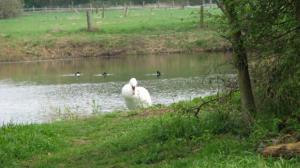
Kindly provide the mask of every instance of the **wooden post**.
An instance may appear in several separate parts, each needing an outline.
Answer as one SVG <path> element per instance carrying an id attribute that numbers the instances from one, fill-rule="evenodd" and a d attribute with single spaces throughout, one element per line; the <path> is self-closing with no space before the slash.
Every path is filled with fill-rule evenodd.
<path id="1" fill-rule="evenodd" d="M 32 7 L 32 11 L 34 12 L 35 11 L 35 7 L 33 5 Z"/>
<path id="2" fill-rule="evenodd" d="M 89 5 L 90 6 L 90 10 L 93 14 L 93 7 L 91 2 Z"/>
<path id="3" fill-rule="evenodd" d="M 200 13 L 200 27 L 203 28 L 204 26 L 204 0 L 201 0 Z"/>
<path id="4" fill-rule="evenodd" d="M 142 7 L 143 9 L 145 5 L 145 1 L 143 1 L 142 3 Z"/>
<path id="5" fill-rule="evenodd" d="M 102 1 L 102 20 L 104 18 L 105 14 L 105 10 L 104 1 Z"/>
<path id="6" fill-rule="evenodd" d="M 157 0 L 157 8 L 160 8 L 160 4 L 159 0 Z"/>
<path id="7" fill-rule="evenodd" d="M 124 5 L 124 17 L 127 17 L 128 11 L 128 7 L 126 3 Z"/>
<path id="8" fill-rule="evenodd" d="M 176 7 L 175 6 L 175 1 L 173 0 L 172 3 L 172 8 Z"/>
<path id="9" fill-rule="evenodd" d="M 97 3 L 96 8 L 96 14 L 100 13 L 99 12 L 99 7 Z"/>
<path id="10" fill-rule="evenodd" d="M 91 33 L 92 29 L 92 24 L 91 11 L 89 10 L 86 11 L 87 19 L 87 31 L 90 31 Z"/>

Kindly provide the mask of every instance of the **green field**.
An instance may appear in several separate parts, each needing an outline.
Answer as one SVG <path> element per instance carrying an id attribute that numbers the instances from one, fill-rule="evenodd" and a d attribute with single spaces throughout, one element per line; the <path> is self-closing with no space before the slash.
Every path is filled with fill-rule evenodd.
<path id="1" fill-rule="evenodd" d="M 120 35 L 129 34 L 138 34 L 157 35 L 179 32 L 184 32 L 194 30 L 199 27 L 199 9 L 187 9 L 183 10 L 179 9 L 137 9 L 133 10 L 129 10 L 128 16 L 124 18 L 123 10 L 106 10 L 105 15 L 103 19 L 101 12 L 93 14 L 93 19 L 94 27 L 98 30 L 92 34 L 85 31 L 86 27 L 86 16 L 84 12 L 77 13 L 73 12 L 64 13 L 60 12 L 54 13 L 45 13 L 41 12 L 37 13 L 24 13 L 24 16 L 13 19 L 5 20 L 0 20 L 0 25 L 1 29 L 0 32 L 1 36 L 14 39 L 32 39 L 41 38 L 46 35 L 55 37 L 70 36 L 77 36 L 85 35 L 95 37 L 95 35 L 107 35 L 122 34 Z M 212 8 L 206 12 L 214 13 L 218 12 L 217 9 Z M 212 20 L 206 20 L 210 22 Z"/>
<path id="2" fill-rule="evenodd" d="M 127 54 L 143 54 L 184 52 L 222 49 L 229 44 L 214 31 L 215 19 L 211 16 L 220 12 L 215 8 L 208 8 L 205 12 L 205 27 L 200 29 L 199 22 L 199 9 L 186 9 L 140 9 L 130 10 L 127 17 L 123 17 L 123 10 L 107 10 L 105 13 L 105 18 L 101 18 L 101 13 L 93 13 L 93 24 L 96 31 L 90 32 L 86 32 L 86 16 L 84 12 L 76 13 L 77 12 L 37 13 L 26 13 L 22 16 L 14 19 L 0 20 L 0 49 L 4 50 L 0 55 L 0 61 L 10 61 L 40 59 L 57 58 L 64 58 L 69 56 L 75 57 L 105 55 L 108 52 L 121 52 Z M 75 45 L 78 50 L 73 51 Z M 87 50 L 93 50 L 89 53 L 85 52 Z"/>
<path id="3" fill-rule="evenodd" d="M 187 102 L 181 102 L 168 107 L 157 106 L 150 109 L 132 112 L 124 112 L 99 115 L 84 119 L 75 119 L 48 124 L 19 126 L 5 126 L 0 129 L 0 163 L 1 167 L 106 167 L 205 167 L 209 168 L 213 167 L 228 168 L 236 167 L 251 168 L 255 167 L 262 168 L 296 168 L 300 166 L 299 158 L 288 159 L 278 158 L 264 158 L 259 152 L 259 144 L 265 144 L 271 143 L 270 138 L 277 134 L 275 126 L 276 120 L 269 117 L 257 120 L 250 135 L 244 135 L 243 126 L 239 119 L 238 114 L 239 95 L 236 95 L 225 104 L 214 103 L 204 108 L 198 118 L 193 117 L 193 113 L 188 110 L 199 103 L 199 99 Z"/>

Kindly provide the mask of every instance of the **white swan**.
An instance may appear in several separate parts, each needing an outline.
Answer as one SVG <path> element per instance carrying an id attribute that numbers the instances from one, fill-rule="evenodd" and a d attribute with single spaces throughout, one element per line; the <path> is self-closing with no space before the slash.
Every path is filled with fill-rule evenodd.
<path id="1" fill-rule="evenodd" d="M 143 87 L 139 87 L 136 79 L 135 78 L 131 78 L 129 82 L 130 83 L 125 84 L 122 89 L 122 93 L 121 93 L 124 98 L 125 102 L 129 110 L 140 108 L 145 108 L 151 106 L 152 104 L 151 98 L 149 93 L 148 90 Z"/>

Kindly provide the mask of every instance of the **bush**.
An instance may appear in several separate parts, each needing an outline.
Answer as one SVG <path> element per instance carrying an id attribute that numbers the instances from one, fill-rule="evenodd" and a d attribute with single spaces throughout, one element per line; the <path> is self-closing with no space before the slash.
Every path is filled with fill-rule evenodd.
<path id="1" fill-rule="evenodd" d="M 269 59 L 260 62 L 256 69 L 255 76 L 256 80 L 257 94 L 258 102 L 259 102 L 258 106 L 262 111 L 271 113 L 275 114 L 280 117 L 286 118 L 288 116 L 297 115 L 296 113 L 300 108 L 300 91 L 299 93 L 300 85 L 300 72 L 299 59 L 297 54 L 286 53 L 284 57 L 275 58 Z"/>
<path id="2" fill-rule="evenodd" d="M 22 0 L 0 0 L 0 19 L 11 18 L 11 17 L 15 17 L 21 14 L 22 12 L 23 7 L 23 3 Z"/>

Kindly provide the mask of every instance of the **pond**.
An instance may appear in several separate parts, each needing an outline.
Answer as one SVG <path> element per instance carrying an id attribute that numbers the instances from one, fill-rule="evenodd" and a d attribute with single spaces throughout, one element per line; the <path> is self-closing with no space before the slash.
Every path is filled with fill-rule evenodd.
<path id="1" fill-rule="evenodd" d="M 203 53 L 199 55 L 192 54 L 158 55 L 133 56 L 133 55 L 118 57 L 73 59 L 71 60 L 60 60 L 36 62 L 10 63 L 4 63 L 0 64 L 0 124 L 15 123 L 36 123 L 49 122 L 60 119 L 69 115 L 82 116 L 86 116 L 96 113 L 102 113 L 115 111 L 126 110 L 126 106 L 120 94 L 122 86 L 127 83 L 131 76 L 137 78 L 140 86 L 143 86 L 149 90 L 154 104 L 163 104 L 167 105 L 182 100 L 189 100 L 196 97 L 201 97 L 214 94 L 220 89 L 221 84 L 218 78 L 225 78 L 234 76 L 234 71 L 230 63 L 231 57 L 222 53 Z M 158 69 L 162 75 L 159 77 L 155 76 Z M 80 72 L 80 77 L 75 76 L 75 72 Z M 103 76 L 104 71 L 108 74 Z"/>

